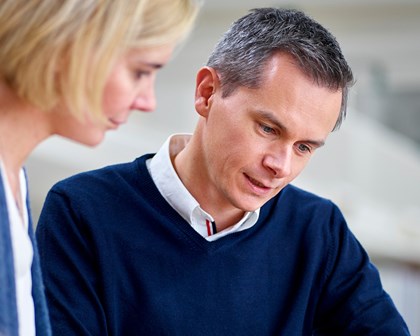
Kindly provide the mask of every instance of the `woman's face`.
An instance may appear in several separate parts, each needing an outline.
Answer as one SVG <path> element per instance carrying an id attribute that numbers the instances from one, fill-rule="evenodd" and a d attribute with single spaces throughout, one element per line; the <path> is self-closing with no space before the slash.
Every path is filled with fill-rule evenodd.
<path id="1" fill-rule="evenodd" d="M 52 121 L 53 133 L 57 134 L 83 144 L 90 146 L 94 146 L 100 143 L 103 139 L 106 131 L 116 129 L 127 121 L 128 117 L 132 111 L 150 112 L 154 110 L 156 106 L 154 88 L 157 71 L 165 65 L 171 57 L 173 50 L 173 45 L 165 45 L 165 46 L 146 48 L 148 49 L 134 49 L 129 51 L 116 61 L 105 84 L 103 96 L 103 113 L 106 119 L 105 123 L 89 118 L 83 122 L 67 111 L 63 111 L 51 114 Z"/>

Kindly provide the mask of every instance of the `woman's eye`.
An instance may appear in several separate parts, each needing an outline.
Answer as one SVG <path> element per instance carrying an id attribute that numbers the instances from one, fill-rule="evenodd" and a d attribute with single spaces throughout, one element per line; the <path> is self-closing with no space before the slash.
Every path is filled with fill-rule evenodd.
<path id="1" fill-rule="evenodd" d="M 141 78 L 149 75 L 150 73 L 150 72 L 142 70 L 138 70 L 134 72 L 135 76 L 137 79 L 141 79 Z"/>

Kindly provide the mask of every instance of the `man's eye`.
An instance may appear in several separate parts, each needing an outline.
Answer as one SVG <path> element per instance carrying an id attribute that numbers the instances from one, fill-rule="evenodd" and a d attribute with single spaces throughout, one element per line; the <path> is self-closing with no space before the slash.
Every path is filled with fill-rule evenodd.
<path id="1" fill-rule="evenodd" d="M 270 134 L 274 133 L 274 129 L 266 125 L 261 124 L 261 128 L 264 133 Z"/>
<path id="2" fill-rule="evenodd" d="M 311 148 L 308 146 L 304 144 L 299 144 L 298 148 L 299 150 L 300 151 L 304 153 L 307 152 L 311 153 L 309 152 L 311 152 Z"/>

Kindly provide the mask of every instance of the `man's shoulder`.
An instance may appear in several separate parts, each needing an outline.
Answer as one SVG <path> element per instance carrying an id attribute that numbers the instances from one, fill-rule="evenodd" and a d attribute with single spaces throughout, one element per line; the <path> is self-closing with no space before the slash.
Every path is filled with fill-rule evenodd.
<path id="1" fill-rule="evenodd" d="M 333 204 L 331 200 L 310 191 L 308 191 L 297 186 L 289 184 L 279 193 L 278 197 L 284 201 L 301 201 L 297 204 L 303 204 L 302 202 L 313 204 L 322 205 L 320 204 L 329 205 Z"/>
<path id="2" fill-rule="evenodd" d="M 146 161 L 148 158 L 152 157 L 152 154 L 146 154 L 130 162 L 121 163 L 110 165 L 100 168 L 75 174 L 56 183 L 51 189 L 52 192 L 79 194 L 93 193 L 99 196 L 101 190 L 116 188 L 124 188 L 124 186 L 135 184 L 135 181 L 142 178 L 142 175 L 147 174 Z"/>
<path id="3" fill-rule="evenodd" d="M 332 216 L 334 214 L 341 216 L 341 212 L 335 203 L 329 199 L 303 189 L 294 185 L 289 184 L 282 189 L 280 193 L 264 205 L 261 209 L 268 210 L 273 214 L 277 214 L 284 218 L 285 217 L 291 217 L 295 218 L 296 214 L 298 214 L 300 218 L 311 217 L 315 216 L 319 218 Z"/>

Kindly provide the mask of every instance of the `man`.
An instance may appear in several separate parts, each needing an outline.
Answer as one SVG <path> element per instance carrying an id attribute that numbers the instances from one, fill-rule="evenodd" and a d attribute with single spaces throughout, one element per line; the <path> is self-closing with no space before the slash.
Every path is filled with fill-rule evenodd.
<path id="1" fill-rule="evenodd" d="M 339 209 L 331 202 L 297 188 L 289 184 L 303 169 L 314 152 L 325 143 L 330 132 L 338 128 L 345 115 L 348 89 L 352 84 L 353 76 L 333 36 L 317 23 L 297 10 L 257 9 L 235 22 L 216 47 L 206 66 L 198 71 L 194 106 L 200 117 L 194 134 L 171 136 L 156 155 L 145 155 L 132 162 L 78 175 L 57 184 L 48 195 L 37 231 L 52 322 L 57 335 L 405 335 L 409 334 L 405 324 L 388 295 L 383 290 L 377 270 L 370 262 L 366 253 L 349 230 Z"/>

